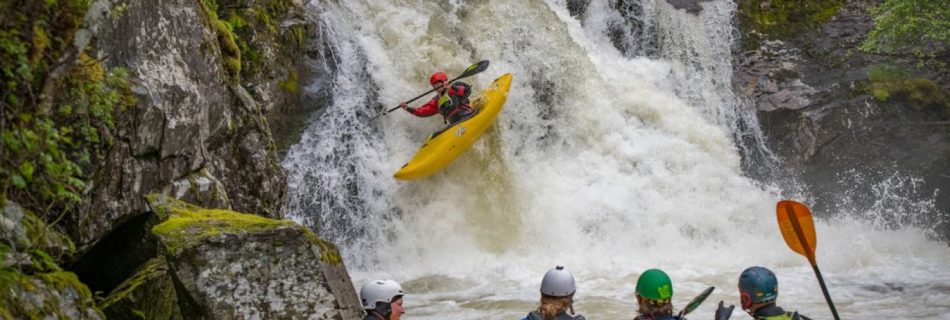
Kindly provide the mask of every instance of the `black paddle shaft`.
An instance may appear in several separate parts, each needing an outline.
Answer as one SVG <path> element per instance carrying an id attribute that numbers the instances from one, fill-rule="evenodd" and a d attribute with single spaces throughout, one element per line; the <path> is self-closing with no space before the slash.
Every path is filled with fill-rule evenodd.
<path id="1" fill-rule="evenodd" d="M 701 293 L 686 305 L 678 314 L 679 317 L 683 317 L 687 314 L 691 312 L 700 306 L 713 291 L 716 287 L 709 287 Z"/>
<path id="2" fill-rule="evenodd" d="M 482 60 L 470 66 L 459 76 L 448 81 L 446 85 L 450 85 L 454 82 L 460 79 L 474 75 L 486 70 L 489 65 L 489 60 Z M 405 102 L 408 104 L 433 92 L 437 89 L 434 88 L 420 95 Z M 377 115 L 369 120 L 372 120 L 378 117 L 389 113 L 401 107 L 397 106 Z"/>
<path id="3" fill-rule="evenodd" d="M 821 289 L 833 315 L 834 319 L 838 320 L 840 319 L 835 307 L 832 301 L 826 285 L 821 274 L 817 265 L 813 265 L 813 269 L 818 279 Z"/>

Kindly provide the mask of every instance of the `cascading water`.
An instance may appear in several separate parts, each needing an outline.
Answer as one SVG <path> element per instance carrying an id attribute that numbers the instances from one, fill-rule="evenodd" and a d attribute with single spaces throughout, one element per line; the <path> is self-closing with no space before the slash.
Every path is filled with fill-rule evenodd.
<path id="1" fill-rule="evenodd" d="M 291 179 L 289 214 L 340 245 L 357 287 L 371 278 L 391 278 L 405 284 L 408 319 L 518 319 L 536 306 L 541 276 L 554 265 L 564 265 L 578 278 L 577 311 L 591 319 L 632 318 L 636 309 L 633 288 L 638 273 L 655 266 L 670 272 L 675 288 L 674 305 L 680 307 L 708 285 L 719 289 L 691 318 L 711 318 L 717 300 L 738 304 L 737 275 L 748 266 L 761 265 L 775 270 L 782 285 L 781 303 L 816 318 L 830 318 L 808 261 L 786 249 L 775 222 L 774 206 L 782 190 L 766 189 L 743 175 L 736 135 L 747 128 L 730 87 L 730 19 L 735 6 L 726 1 L 705 1 L 698 16 L 679 11 L 661 0 L 643 4 L 659 40 L 655 58 L 622 53 L 601 21 L 618 16 L 609 2 L 592 1 L 583 17 L 572 17 L 563 1 L 496 1 L 357 0 L 311 2 L 311 6 L 338 61 L 332 87 L 333 103 L 313 118 L 300 143 L 293 147 L 283 163 Z M 855 215 L 843 214 L 818 222 L 818 260 L 840 313 L 847 318 L 938 318 L 950 311 L 950 248 L 927 239 L 920 230 L 904 227 L 881 229 Z M 422 181 L 396 182 L 391 175 L 413 154 L 427 134 L 442 126 L 438 118 L 416 118 L 400 110 L 371 122 L 369 116 L 427 89 L 427 73 L 444 68 L 451 76 L 481 58 L 492 60 L 489 70 L 466 80 L 477 89 L 507 71 L 515 76 L 505 109 L 478 143 L 444 171 Z"/>

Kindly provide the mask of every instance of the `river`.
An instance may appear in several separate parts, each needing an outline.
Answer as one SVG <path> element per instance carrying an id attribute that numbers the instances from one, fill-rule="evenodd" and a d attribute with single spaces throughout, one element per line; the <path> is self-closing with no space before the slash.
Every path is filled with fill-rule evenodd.
<path id="1" fill-rule="evenodd" d="M 519 319 L 536 307 L 542 274 L 557 265 L 563 265 L 577 277 L 576 311 L 590 319 L 633 318 L 636 308 L 634 289 L 638 274 L 651 267 L 668 271 L 674 284 L 674 306 L 678 309 L 709 285 L 718 289 L 690 318 L 711 319 L 718 300 L 738 305 L 737 279 L 741 270 L 758 264 L 776 271 L 780 285 L 779 305 L 817 319 L 832 318 L 809 263 L 786 247 L 776 224 L 775 202 L 788 197 L 809 201 L 794 183 L 779 178 L 754 180 L 743 172 L 743 158 L 758 166 L 782 165 L 763 145 L 753 109 L 740 102 L 732 90 L 732 51 L 738 41 L 734 25 L 735 3 L 720 0 L 704 2 L 698 15 L 677 9 L 663 0 L 638 2 L 637 15 L 624 14 L 606 1 L 592 0 L 583 15 L 572 16 L 563 0 L 352 0 L 311 2 L 307 8 L 321 21 L 322 36 L 333 58 L 332 103 L 313 116 L 300 142 L 290 150 L 283 163 L 289 177 L 289 215 L 340 246 L 357 290 L 368 279 L 392 278 L 407 288 L 405 319 Z M 927 237 L 934 232 L 921 227 L 889 225 L 878 220 L 885 212 L 817 212 L 817 260 L 842 319 L 950 319 L 950 246 Z M 391 175 L 411 157 L 427 135 L 442 125 L 440 117 L 418 118 L 400 110 L 371 121 L 370 116 L 429 89 L 426 80 L 431 72 L 444 69 L 451 78 L 473 62 L 490 59 L 489 70 L 465 80 L 477 90 L 505 72 L 515 77 L 504 110 L 479 142 L 446 169 L 422 181 L 396 181 Z M 732 319 L 749 319 L 737 309 Z"/>

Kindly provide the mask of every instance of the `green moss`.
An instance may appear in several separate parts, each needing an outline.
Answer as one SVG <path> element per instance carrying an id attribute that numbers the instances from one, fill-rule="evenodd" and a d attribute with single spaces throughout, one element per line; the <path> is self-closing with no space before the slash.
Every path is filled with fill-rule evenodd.
<path id="1" fill-rule="evenodd" d="M 227 22 L 219 19 L 217 12 L 217 3 L 211 0 L 201 0 L 201 5 L 202 11 L 208 19 L 211 26 L 217 35 L 217 39 L 228 75 L 235 79 L 239 79 L 241 72 L 241 52 L 240 47 L 237 43 L 236 38 L 233 32 L 233 26 Z"/>
<path id="2" fill-rule="evenodd" d="M 905 102 L 912 108 L 916 110 L 929 109 L 938 111 L 945 118 L 950 118 L 950 94 L 940 88 L 936 82 L 923 78 L 911 78 L 902 70 L 888 66 L 874 66 L 869 69 L 869 78 L 864 90 L 869 93 L 877 100 L 881 102 L 893 101 L 900 102 Z"/>
<path id="3" fill-rule="evenodd" d="M 299 226 L 308 238 L 310 240 L 316 244 L 320 247 L 321 255 L 321 261 L 327 263 L 336 265 L 337 264 L 342 263 L 342 258 L 338 249 L 334 244 L 324 240 L 321 238 L 315 235 L 312 231 L 305 227 Z"/>
<path id="4" fill-rule="evenodd" d="M 890 65 L 871 65 L 868 70 L 868 79 L 873 82 L 882 82 L 887 81 L 907 79 L 908 77 L 906 72 L 902 69 L 898 67 Z"/>
<path id="5" fill-rule="evenodd" d="M 761 40 L 770 39 L 783 39 L 817 27 L 837 15 L 844 2 L 843 0 L 774 0 L 766 2 L 751 0 L 740 0 L 738 9 L 741 17 L 740 22 L 740 30 L 742 34 L 748 36 L 744 44 L 747 48 L 756 48 Z"/>
<path id="6" fill-rule="evenodd" d="M 69 289 L 71 288 L 76 290 L 80 297 L 80 301 L 92 302 L 92 294 L 88 287 L 80 281 L 78 277 L 72 272 L 59 271 L 57 272 L 43 273 L 36 275 L 45 281 L 45 283 L 60 291 Z"/>
<path id="7" fill-rule="evenodd" d="M 180 311 L 177 304 L 178 299 L 174 284 L 171 277 L 168 273 L 168 264 L 163 255 L 148 261 L 138 268 L 135 274 L 116 287 L 109 296 L 102 300 L 98 305 L 106 314 L 110 318 L 128 318 L 130 314 L 142 319 L 171 319 L 180 318 Z"/>
<path id="8" fill-rule="evenodd" d="M 874 98 L 879 101 L 886 101 L 890 97 L 890 93 L 888 90 L 881 88 L 871 88 L 871 93 Z"/>
<path id="9" fill-rule="evenodd" d="M 165 274 L 167 270 L 167 263 L 163 255 L 145 262 L 136 272 L 133 276 L 125 280 L 118 286 L 104 299 L 98 305 L 100 309 L 106 309 L 116 302 L 125 298 L 134 290 L 150 279 L 152 279 L 159 275 Z"/>
<path id="10" fill-rule="evenodd" d="M 233 234 L 240 234 L 271 229 L 288 226 L 293 226 L 297 224 L 289 220 L 275 220 L 255 215 L 235 212 L 230 210 L 218 209 L 205 209 L 176 200 L 168 198 L 159 199 L 152 205 L 156 210 L 166 212 L 169 218 L 164 222 L 152 228 L 152 232 L 161 237 L 162 242 L 172 254 L 178 254 L 185 248 L 193 246 L 208 238 L 224 233 Z"/>
<path id="11" fill-rule="evenodd" d="M 293 94 L 297 93 L 299 89 L 298 80 L 298 75 L 296 71 L 291 71 L 286 80 L 280 82 L 280 87 L 289 92 Z"/>
<path id="12" fill-rule="evenodd" d="M 338 264 L 342 262 L 339 250 L 335 245 L 320 238 L 307 228 L 289 220 L 277 220 L 255 215 L 235 212 L 230 210 L 216 209 L 205 209 L 161 195 L 148 195 L 146 197 L 150 205 L 159 216 L 167 216 L 168 220 L 152 228 L 153 233 L 159 235 L 166 247 L 173 255 L 188 247 L 195 245 L 206 239 L 223 233 L 232 234 L 239 234 L 264 231 L 282 227 L 291 227 L 297 229 L 321 249 L 321 260 L 327 263 Z"/>
<path id="13" fill-rule="evenodd" d="M 60 307 L 65 306 L 79 310 L 96 310 L 92 302 L 92 296 L 89 290 L 78 278 L 74 273 L 61 271 L 28 275 L 23 274 L 11 269 L 0 269 L 0 287 L 5 289 L 0 291 L 0 316 L 11 319 L 42 319 L 53 318 L 66 319 Z M 14 295 L 12 290 L 32 293 L 40 295 L 43 299 L 24 299 L 22 295 Z M 79 296 L 74 300 L 60 301 L 56 298 L 71 298 L 67 295 L 55 294 L 57 292 L 74 292 Z"/>

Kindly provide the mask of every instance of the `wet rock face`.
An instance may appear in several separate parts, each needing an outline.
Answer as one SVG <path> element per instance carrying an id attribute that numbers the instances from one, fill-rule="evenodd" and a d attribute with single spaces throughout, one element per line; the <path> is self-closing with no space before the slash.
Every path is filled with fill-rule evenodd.
<path id="1" fill-rule="evenodd" d="M 675 9 L 685 10 L 690 13 L 694 14 L 698 14 L 702 9 L 701 2 L 711 1 L 709 0 L 667 0 L 668 3 L 672 5 Z"/>
<path id="2" fill-rule="evenodd" d="M 567 0 L 567 8 L 572 16 L 575 17 L 583 15 L 586 11 L 589 4 L 590 0 Z"/>
<path id="3" fill-rule="evenodd" d="M 123 67 L 130 70 L 132 87 L 137 103 L 134 109 L 124 113 L 117 123 L 117 142 L 102 165 L 96 168 L 91 189 L 79 213 L 66 219 L 65 228 L 83 251 L 123 222 L 147 211 L 143 195 L 150 193 L 163 193 L 209 207 L 230 208 L 275 216 L 285 188 L 284 175 L 278 164 L 269 130 L 260 105 L 270 105 L 269 96 L 252 97 L 236 81 L 224 66 L 219 39 L 200 1 L 177 0 L 125 1 L 116 15 L 107 15 L 94 39 L 98 57 L 111 67 Z"/>
<path id="4" fill-rule="evenodd" d="M 913 57 L 886 57 L 867 54 L 857 50 L 872 25 L 865 1 L 852 1 L 843 5 L 832 19 L 782 39 L 758 42 L 756 48 L 748 48 L 739 55 L 735 80 L 738 92 L 755 103 L 770 148 L 783 160 L 783 164 L 815 197 L 817 215 L 829 212 L 900 211 L 917 217 L 909 221 L 883 216 L 888 225 L 907 224 L 920 226 L 945 239 L 950 239 L 950 180 L 945 174 L 950 171 L 950 125 L 939 112 L 896 97 L 883 101 L 868 94 L 869 70 L 881 64 L 896 65 L 916 78 L 943 79 L 948 70 L 917 69 Z"/>
<path id="5" fill-rule="evenodd" d="M 769 112 L 781 109 L 798 110 L 806 107 L 812 104 L 811 97 L 817 91 L 802 81 L 802 76 L 797 70 L 798 65 L 802 60 L 796 48 L 788 48 L 783 41 L 765 42 L 761 48 L 744 53 L 735 79 L 740 95 L 753 98 L 757 102 L 757 108 L 762 111 Z"/>
<path id="6" fill-rule="evenodd" d="M 275 220 L 223 210 L 206 210 L 176 202 L 157 203 L 156 207 L 169 213 L 169 220 L 153 229 L 158 236 L 169 265 L 169 271 L 180 284 L 178 295 L 185 318 L 202 317 L 228 319 L 277 319 L 298 318 L 321 319 L 358 319 L 360 315 L 359 303 L 336 247 L 319 239 L 303 226 L 287 220 Z"/>

